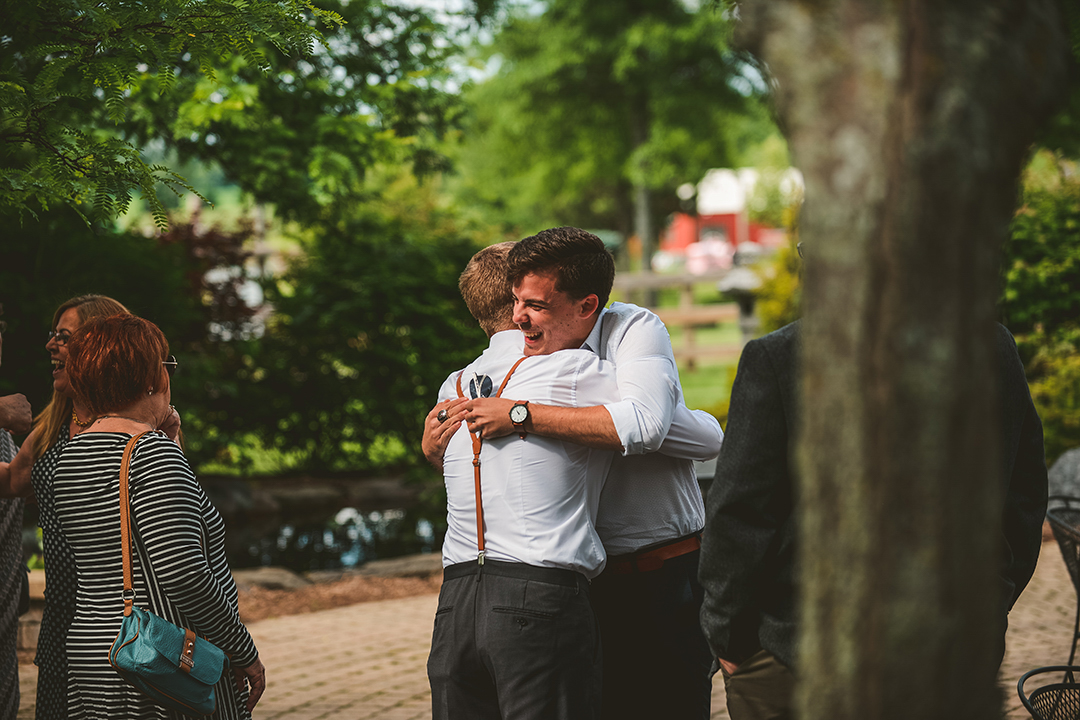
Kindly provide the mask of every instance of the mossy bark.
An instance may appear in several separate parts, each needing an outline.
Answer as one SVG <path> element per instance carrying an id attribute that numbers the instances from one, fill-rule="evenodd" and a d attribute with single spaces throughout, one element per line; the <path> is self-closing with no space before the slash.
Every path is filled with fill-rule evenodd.
<path id="1" fill-rule="evenodd" d="M 744 43 L 765 62 L 774 81 L 779 115 L 807 188 L 800 235 L 806 252 L 804 289 L 802 430 L 797 453 L 800 507 L 801 627 L 797 705 L 802 720 L 980 718 L 1001 716 L 995 681 L 1000 615 L 998 572 L 1001 501 L 993 329 L 1000 249 L 1015 205 L 1017 176 L 1036 130 L 1063 92 L 1068 52 L 1057 8 L 1051 0 L 1011 1 L 758 0 L 740 4 Z"/>

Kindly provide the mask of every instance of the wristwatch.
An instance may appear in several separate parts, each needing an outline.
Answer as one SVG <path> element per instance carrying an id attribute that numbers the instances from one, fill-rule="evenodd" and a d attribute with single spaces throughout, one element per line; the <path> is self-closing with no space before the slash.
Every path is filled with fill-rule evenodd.
<path id="1" fill-rule="evenodd" d="M 524 439 L 527 433 L 524 427 L 524 423 L 529 419 L 530 415 L 528 407 L 528 401 L 519 401 L 512 406 L 509 412 L 509 416 L 514 427 L 519 433 L 520 438 Z"/>

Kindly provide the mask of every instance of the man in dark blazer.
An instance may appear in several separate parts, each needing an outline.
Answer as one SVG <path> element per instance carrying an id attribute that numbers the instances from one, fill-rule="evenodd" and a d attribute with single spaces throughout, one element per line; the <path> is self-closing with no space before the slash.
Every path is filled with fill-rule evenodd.
<path id="1" fill-rule="evenodd" d="M 726 435 L 708 496 L 699 575 L 706 594 L 701 613 L 702 626 L 724 677 L 731 720 L 759 720 L 791 717 L 796 651 L 796 514 L 793 505 L 792 448 L 797 420 L 799 323 L 794 323 L 745 345 L 732 391 Z M 1047 475 L 1043 452 L 1042 427 L 1031 399 L 1012 335 L 999 324 L 997 335 L 1003 427 L 1002 476 L 1006 483 L 1003 520 L 1002 595 L 1002 622 L 1034 571 L 1041 543 L 1041 531 L 1047 498 Z"/>

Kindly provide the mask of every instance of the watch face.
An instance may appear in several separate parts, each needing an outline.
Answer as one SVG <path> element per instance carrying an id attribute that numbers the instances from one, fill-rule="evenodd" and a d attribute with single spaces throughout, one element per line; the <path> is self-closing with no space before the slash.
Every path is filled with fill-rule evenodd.
<path id="1" fill-rule="evenodd" d="M 510 416 L 513 423 L 522 423 L 528 418 L 528 410 L 526 405 L 516 405 L 511 408 Z"/>

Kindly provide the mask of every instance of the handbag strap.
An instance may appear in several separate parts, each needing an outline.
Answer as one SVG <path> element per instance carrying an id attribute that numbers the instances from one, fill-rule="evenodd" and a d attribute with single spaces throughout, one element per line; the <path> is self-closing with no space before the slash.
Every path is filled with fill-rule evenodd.
<path id="1" fill-rule="evenodd" d="M 122 459 L 119 476 L 119 493 L 121 537 L 124 583 L 123 595 L 124 605 L 124 616 L 130 616 L 134 601 L 133 578 L 131 564 L 131 541 L 129 492 L 128 487 L 130 460 L 137 441 L 151 431 L 147 431 L 134 436 L 127 442 Z"/>
<path id="2" fill-rule="evenodd" d="M 474 478 L 477 525 L 478 565 L 483 565 L 485 557 L 485 547 L 483 525 L 483 514 L 481 484 L 481 465 L 480 456 L 482 448 L 482 438 L 479 433 L 475 434 L 469 431 L 470 437 L 472 441 L 473 453 Z M 519 359 L 511 368 L 504 378 L 495 396 L 500 397 L 513 373 L 527 356 Z M 461 385 L 462 372 L 457 376 L 456 387 L 459 399 L 464 397 Z"/>

